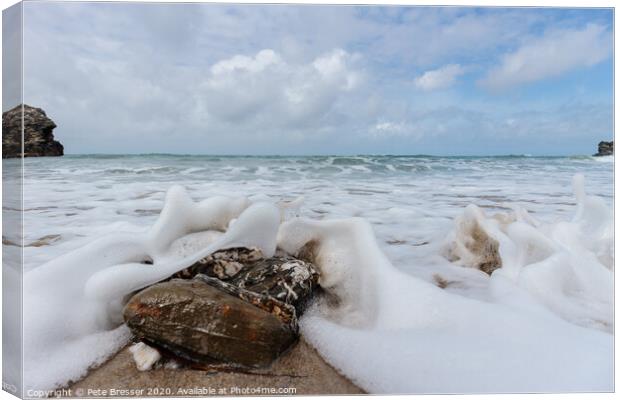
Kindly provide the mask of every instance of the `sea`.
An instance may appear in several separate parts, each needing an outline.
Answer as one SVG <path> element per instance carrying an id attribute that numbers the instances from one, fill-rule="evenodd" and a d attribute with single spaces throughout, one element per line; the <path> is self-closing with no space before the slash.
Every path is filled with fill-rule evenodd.
<path id="1" fill-rule="evenodd" d="M 592 392 L 613 391 L 613 239 L 613 157 L 538 157 L 528 156 L 462 157 L 358 155 L 352 156 L 227 156 L 149 154 L 145 155 L 70 155 L 54 158 L 28 158 L 23 161 L 24 358 L 27 389 L 56 389 L 76 380 L 117 352 L 130 338 L 118 315 L 123 296 L 145 277 L 190 259 L 211 246 L 235 238 L 248 242 L 275 243 L 291 253 L 307 240 L 316 240 L 323 289 L 339 301 L 335 303 L 316 301 L 299 321 L 302 336 L 325 360 L 368 393 L 415 393 Z M 497 243 L 503 266 L 489 275 L 473 267 L 472 241 L 488 236 Z M 235 210 L 235 204 L 253 204 L 226 223 L 231 228 L 212 243 L 195 231 L 202 218 L 218 218 L 218 210 Z M 19 194 L 6 192 L 4 209 L 14 223 Z M 17 238 L 5 229 L 3 250 L 18 256 Z M 21 160 L 3 160 L 5 183 L 10 183 Z M 140 258 L 155 253 L 153 265 L 138 264 Z M 223 200 L 196 204 L 217 195 L 231 198 Z M 282 223 L 276 209 L 291 211 Z M 175 249 L 183 250 L 175 260 Z"/>
<path id="2" fill-rule="evenodd" d="M 166 191 L 173 185 L 184 186 L 196 202 L 215 195 L 238 196 L 266 195 L 276 200 L 292 200 L 303 195 L 302 216 L 314 219 L 361 217 L 369 221 L 374 229 L 379 245 L 397 267 L 411 268 L 411 262 L 427 243 L 445 235 L 452 226 L 452 222 L 468 204 L 475 204 L 491 214 L 520 206 L 537 218 L 549 222 L 569 218 L 576 204 L 570 180 L 578 172 L 585 176 L 587 193 L 602 197 L 611 207 L 613 202 L 613 157 L 539 157 L 517 156 L 475 157 L 394 156 L 218 156 L 154 154 L 150 155 L 68 155 L 57 158 L 27 158 L 24 162 L 24 213 L 25 269 L 30 269 L 102 235 L 120 230 L 144 230 L 154 223 L 162 208 Z"/>

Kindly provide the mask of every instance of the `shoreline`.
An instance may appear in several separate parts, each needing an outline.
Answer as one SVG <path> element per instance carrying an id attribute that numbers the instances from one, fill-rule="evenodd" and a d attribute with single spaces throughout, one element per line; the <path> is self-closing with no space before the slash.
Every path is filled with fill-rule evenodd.
<path id="1" fill-rule="evenodd" d="M 90 371 L 84 378 L 65 389 L 66 397 L 115 397 L 136 396 L 199 397 L 207 395 L 228 396 L 251 395 L 327 395 L 338 394 L 342 395 L 367 394 L 364 390 L 358 387 L 329 364 L 301 337 L 295 345 L 266 368 L 250 372 L 204 371 L 182 367 L 173 369 L 162 367 L 146 371 L 139 371 L 136 367 L 128 345 L 100 366 Z"/>
<path id="2" fill-rule="evenodd" d="M 391 288 L 385 310 L 398 330 L 359 331 L 320 322 L 304 330 L 306 340 L 316 346 L 329 362 L 371 393 L 409 392 L 411 387 L 420 392 L 487 390 L 523 390 L 523 380 L 510 380 L 513 363 L 524 365 L 531 390 L 559 390 L 608 389 L 608 340 L 595 332 L 567 335 L 568 326 L 525 318 L 500 301 L 482 305 L 460 299 L 487 296 L 489 279 L 471 269 L 479 258 L 466 252 L 446 259 L 442 245 L 468 250 L 464 244 L 481 237 L 495 249 L 496 235 L 509 235 L 515 226 L 529 229 L 509 239 L 525 252 L 543 236 L 560 224 L 575 224 L 575 205 L 591 193 L 583 177 L 587 174 L 601 210 L 590 215 L 606 215 L 613 193 L 608 165 L 538 162 L 524 169 L 520 161 L 505 161 L 476 165 L 465 161 L 449 167 L 447 161 L 436 168 L 405 168 L 409 162 L 394 163 L 393 170 L 361 169 L 357 163 L 324 170 L 324 163 L 298 164 L 292 161 L 279 170 L 265 171 L 265 163 L 245 162 L 234 171 L 223 165 L 190 162 L 171 170 L 161 159 L 150 163 L 113 161 L 90 166 L 91 160 L 71 162 L 73 168 L 40 169 L 37 176 L 45 184 L 24 219 L 35 221 L 27 244 L 54 234 L 62 238 L 48 247 L 25 247 L 31 261 L 58 254 L 45 266 L 67 267 L 68 248 L 91 237 L 109 237 L 111 251 L 117 252 L 140 236 L 140 227 L 152 222 L 166 205 L 164 187 L 175 184 L 192 194 L 187 206 L 217 195 L 235 199 L 239 192 L 266 195 L 273 202 L 302 194 L 306 199 L 298 219 L 293 216 L 277 230 L 286 251 L 297 253 L 291 229 L 309 230 L 308 220 L 324 232 L 325 253 L 331 256 L 322 266 L 326 271 L 347 269 L 372 278 L 366 281 L 370 287 Z M 321 380 L 317 389 L 310 386 L 318 380 L 306 374 L 301 378 L 262 376 L 260 380 L 248 374 L 161 371 L 138 373 L 130 362 L 86 371 L 98 342 L 91 346 L 56 353 L 75 371 L 72 378 L 89 375 L 70 388 L 93 387 L 131 390 L 172 382 L 175 391 L 207 386 L 217 388 L 233 385 L 294 384 L 299 394 L 349 393 L 340 386 L 328 389 Z M 610 280 L 603 277 L 593 299 L 600 299 L 594 313 L 577 308 L 568 315 L 559 310 L 560 317 L 569 321 L 608 321 L 606 289 Z M 490 363 L 481 363 L 481 370 L 502 377 L 490 383 L 480 375 L 462 379 L 468 372 L 466 363 L 442 364 L 443 352 L 431 352 L 432 348 L 448 348 L 458 361 L 502 354 Z M 579 249 L 570 247 L 544 264 L 562 279 L 573 279 L 566 260 L 582 260 Z M 184 235 L 161 259 L 165 261 L 206 246 L 208 236 Z M 593 269 L 605 275 L 609 269 L 608 234 L 592 242 L 580 240 L 581 225 L 574 225 L 575 240 L 591 244 L 602 257 Z M 534 276 L 530 279 L 544 289 L 537 302 L 556 311 L 557 280 Z M 518 337 L 523 349 L 503 347 L 503 337 L 510 337 L 510 331 L 493 320 L 505 321 L 509 316 L 514 323 L 529 327 Z M 478 341 L 457 347 L 462 338 L 454 329 L 475 334 L 482 325 L 495 334 L 477 348 Z M 100 253 L 87 248 L 71 264 L 84 269 Z M 59 360 L 53 355 L 42 357 L 39 370 L 51 376 Z M 531 369 L 528 346 L 550 356 Z M 353 298 L 352 305 L 367 304 L 370 292 L 353 280 L 353 293 L 362 293 L 361 302 Z M 552 335 L 529 335 L 541 328 L 560 330 L 565 350 Z M 384 254 L 390 265 L 377 274 L 373 270 L 380 264 L 367 254 Z M 528 268 L 530 261 L 503 259 L 501 267 Z M 362 231 L 374 235 L 356 245 L 361 222 L 372 226 Z M 105 181 L 95 183 L 83 179 L 84 168 L 94 176 L 104 175 Z M 405 340 L 409 335 L 436 344 L 427 348 Z M 430 272 L 438 272 L 444 291 L 428 286 L 434 282 Z M 578 182 L 577 197 L 567 191 L 570 175 Z M 559 370 L 553 380 L 539 373 L 546 368 Z M 374 293 L 370 304 L 384 303 L 383 291 Z M 50 224 L 65 217 L 68 223 L 49 232 Z M 440 307 L 447 312 L 435 318 L 427 309 Z M 332 230 L 337 224 L 351 222 L 343 232 Z M 403 182 L 400 172 L 421 177 Z M 51 309 L 64 310 L 76 303 L 69 301 Z M 412 279 L 403 274 L 389 274 L 392 268 L 411 273 Z M 41 338 L 47 340 L 53 330 L 41 328 Z M 484 236 L 477 232 L 490 225 L 506 230 L 486 230 Z M 41 279 L 41 293 L 49 288 L 49 279 Z M 580 301 L 563 295 L 561 305 Z M 508 210 L 507 205 L 515 205 L 523 214 Z M 432 335 L 435 325 L 446 334 Z M 489 246 L 483 245 L 469 249 L 474 253 Z M 119 236 L 119 231 L 127 231 L 127 241 Z M 583 274 L 584 284 L 589 284 L 590 274 Z M 63 299 L 64 291 L 49 299 Z M 73 343 L 58 341 L 59 345 L 70 347 Z M 55 346 L 42 346 L 40 354 Z M 421 326 L 419 315 L 430 324 Z M 200 214 L 187 212 L 188 220 Z M 348 291 L 347 285 L 331 287 Z M 577 170 L 584 170 L 584 175 L 572 175 Z M 180 211 L 188 207 L 167 206 Z M 127 171 L 137 176 L 127 180 Z M 329 368 L 329 380 L 336 373 Z M 528 224 L 530 214 L 537 218 Z M 76 369 L 72 363 L 84 362 Z M 32 377 L 47 375 L 33 372 Z M 69 271 L 54 276 L 71 275 Z M 559 358 L 553 353 L 563 350 Z"/>

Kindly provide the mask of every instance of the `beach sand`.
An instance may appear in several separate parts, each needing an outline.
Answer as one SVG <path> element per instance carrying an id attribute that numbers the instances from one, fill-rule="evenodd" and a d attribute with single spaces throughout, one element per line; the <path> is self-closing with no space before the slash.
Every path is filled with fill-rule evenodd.
<path id="1" fill-rule="evenodd" d="M 364 394 L 365 392 L 339 373 L 322 359 L 316 351 L 302 339 L 268 368 L 250 373 L 232 372 L 209 372 L 185 368 L 174 369 L 160 368 L 143 372 L 137 370 L 131 354 L 126 347 L 101 366 L 88 374 L 85 378 L 71 386 L 71 395 L 76 397 L 163 396 L 247 395 L 308 394 Z M 295 392 L 288 390 L 281 392 L 256 392 L 257 387 L 277 391 L 281 388 L 293 388 Z"/>

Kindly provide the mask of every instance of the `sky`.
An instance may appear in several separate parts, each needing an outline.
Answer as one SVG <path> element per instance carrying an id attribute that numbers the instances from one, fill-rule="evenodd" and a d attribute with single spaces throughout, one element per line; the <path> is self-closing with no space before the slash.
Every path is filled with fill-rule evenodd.
<path id="1" fill-rule="evenodd" d="M 27 104 L 43 108 L 59 127 L 54 132 L 68 153 L 299 154 L 571 155 L 596 153 L 597 142 L 613 138 L 613 11 L 608 9 L 270 5 L 119 3 L 24 2 L 24 99 Z M 4 99 L 4 110 L 13 107 Z"/>

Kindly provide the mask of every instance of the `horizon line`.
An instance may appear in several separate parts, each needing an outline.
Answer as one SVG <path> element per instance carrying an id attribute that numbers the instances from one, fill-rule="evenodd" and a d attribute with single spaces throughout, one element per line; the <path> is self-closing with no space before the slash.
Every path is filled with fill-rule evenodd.
<path id="1" fill-rule="evenodd" d="M 588 157 L 596 156 L 593 154 L 541 154 L 519 153 L 489 154 L 429 154 L 425 153 L 405 154 L 375 153 L 337 154 L 260 154 L 208 153 L 175 153 L 159 152 L 137 153 L 89 153 L 65 153 L 64 156 L 153 156 L 157 155 L 166 156 L 201 156 L 224 157 L 360 157 L 364 156 L 387 157 L 525 157 Z"/>

